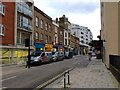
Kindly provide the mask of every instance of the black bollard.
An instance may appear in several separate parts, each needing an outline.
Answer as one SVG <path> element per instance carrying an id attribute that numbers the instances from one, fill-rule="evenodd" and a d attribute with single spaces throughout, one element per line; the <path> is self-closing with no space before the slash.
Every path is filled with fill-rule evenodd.
<path id="1" fill-rule="evenodd" d="M 70 80 L 69 69 L 68 72 L 68 85 L 70 85 Z"/>
<path id="2" fill-rule="evenodd" d="M 66 88 L 66 71 L 64 74 L 64 88 Z"/>

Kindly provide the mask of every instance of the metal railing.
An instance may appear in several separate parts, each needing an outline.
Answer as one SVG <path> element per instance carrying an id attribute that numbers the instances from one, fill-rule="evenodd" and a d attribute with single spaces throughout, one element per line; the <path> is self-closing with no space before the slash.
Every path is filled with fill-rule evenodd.
<path id="1" fill-rule="evenodd" d="M 111 71 L 119 82 L 120 82 L 120 56 L 114 55 L 109 55 L 110 61 L 110 69 Z"/>
<path id="2" fill-rule="evenodd" d="M 68 88 L 67 85 L 70 85 L 70 75 L 69 72 L 70 72 L 69 70 L 68 71 L 65 71 L 65 73 L 64 73 L 64 83 L 63 83 L 63 86 L 64 88 Z M 67 79 L 66 79 L 67 78 Z M 66 81 L 67 80 L 67 81 Z"/>
<path id="3" fill-rule="evenodd" d="M 26 15 L 31 16 L 29 17 L 33 17 L 33 14 L 32 9 L 26 7 L 19 3 L 17 5 L 17 11 L 18 11 L 25 14 Z"/>
<path id="4" fill-rule="evenodd" d="M 120 56 L 114 55 L 110 55 L 110 64 L 120 71 Z"/>

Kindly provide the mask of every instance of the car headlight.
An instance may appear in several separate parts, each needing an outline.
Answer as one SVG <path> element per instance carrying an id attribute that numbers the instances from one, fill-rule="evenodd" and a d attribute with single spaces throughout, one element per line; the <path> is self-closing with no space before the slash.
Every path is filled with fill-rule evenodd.
<path id="1" fill-rule="evenodd" d="M 35 59 L 35 61 L 38 61 L 38 59 Z"/>
<path id="2" fill-rule="evenodd" d="M 34 61 L 39 61 L 39 58 L 34 58 Z"/>

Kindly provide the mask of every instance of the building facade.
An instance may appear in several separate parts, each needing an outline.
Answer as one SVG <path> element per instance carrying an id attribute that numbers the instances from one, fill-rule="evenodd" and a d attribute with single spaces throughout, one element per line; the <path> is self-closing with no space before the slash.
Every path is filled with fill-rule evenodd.
<path id="1" fill-rule="evenodd" d="M 38 44 L 52 44 L 53 42 L 53 40 L 54 36 L 53 38 L 54 33 L 53 35 L 52 24 L 52 18 L 50 17 L 42 11 L 36 7 L 34 5 L 34 42 Z M 36 46 L 35 44 L 35 48 L 38 49 L 40 49 L 40 47 L 38 47 L 39 45 Z"/>
<path id="2" fill-rule="evenodd" d="M 2 63 L 4 64 L 9 63 L 7 64 L 12 63 L 18 63 L 23 61 L 26 60 L 27 54 L 28 56 L 27 47 L 25 47 L 25 39 L 30 37 L 31 41 L 33 40 L 33 1 L 23 2 L 22 0 L 19 2 L 1 2 L 0 4 L 1 16 L 0 16 L 2 21 L 0 22 L 1 24 L 1 35 L 0 37 L 2 41 L 1 43 L 2 59 Z M 31 47 L 32 46 L 32 42 L 31 43 Z M 33 49 L 32 47 L 30 48 Z M 8 21 L 9 20 L 11 21 Z"/>
<path id="3" fill-rule="evenodd" d="M 72 29 L 71 30 L 72 34 L 79 38 L 80 42 L 79 41 L 80 47 L 80 53 L 83 54 L 84 54 L 84 49 L 87 49 L 89 47 L 89 43 L 93 40 L 93 36 L 91 30 L 90 32 L 90 28 L 89 30 L 88 27 L 81 26 L 76 24 L 73 24 L 71 25 Z"/>
<path id="4" fill-rule="evenodd" d="M 70 39 L 71 35 L 71 23 L 69 22 L 67 16 L 66 18 L 64 14 L 63 16 L 59 18 L 59 25 L 64 28 L 64 47 L 65 51 L 70 51 L 71 47 L 70 45 L 70 41 L 71 37 Z"/>
<path id="5" fill-rule="evenodd" d="M 71 41 L 70 39 L 71 43 L 70 41 L 71 45 L 71 49 L 72 47 L 71 51 L 73 51 L 74 55 L 78 55 L 80 52 L 80 46 L 79 42 L 80 44 L 79 38 L 78 38 L 74 35 L 71 34 Z"/>
<path id="6" fill-rule="evenodd" d="M 53 45 L 57 45 L 59 42 L 58 41 L 58 37 L 59 33 L 58 35 L 59 28 L 59 24 L 58 24 L 54 21 L 52 22 L 53 26 L 52 28 L 53 30 L 53 35 L 54 33 L 53 38 Z"/>
<path id="7" fill-rule="evenodd" d="M 119 17 L 120 11 L 120 2 L 101 2 L 101 38 L 103 41 L 103 60 L 108 68 L 109 68 L 110 64 L 110 57 L 108 56 L 113 55 L 118 55 L 119 57 L 120 53 L 120 29 L 119 31 L 120 25 L 119 27 L 120 19 L 120 15 Z"/>

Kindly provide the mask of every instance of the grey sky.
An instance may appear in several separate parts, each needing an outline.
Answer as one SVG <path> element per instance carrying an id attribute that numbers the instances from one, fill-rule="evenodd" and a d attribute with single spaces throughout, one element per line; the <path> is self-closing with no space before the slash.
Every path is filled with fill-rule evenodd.
<path id="1" fill-rule="evenodd" d="M 97 35 L 99 35 L 100 25 L 101 24 L 100 21 L 100 4 L 99 0 L 34 0 L 34 2 L 35 6 L 36 6 L 41 10 L 47 14 L 49 16 L 53 18 L 51 19 L 55 20 L 56 17 L 61 17 L 64 13 L 67 18 L 68 16 L 68 18 L 71 23 L 78 24 L 78 25 L 87 27 L 91 30 L 93 34 L 93 38 L 96 39 L 97 39 Z"/>
<path id="2" fill-rule="evenodd" d="M 74 13 L 79 14 L 77 13 L 86 14 L 91 13 L 95 11 L 98 7 L 98 3 L 96 2 L 80 2 L 76 3 L 66 2 L 68 3 L 62 2 L 50 2 L 51 8 L 56 8 L 54 9 L 61 11 L 59 12 L 68 13 Z"/>

